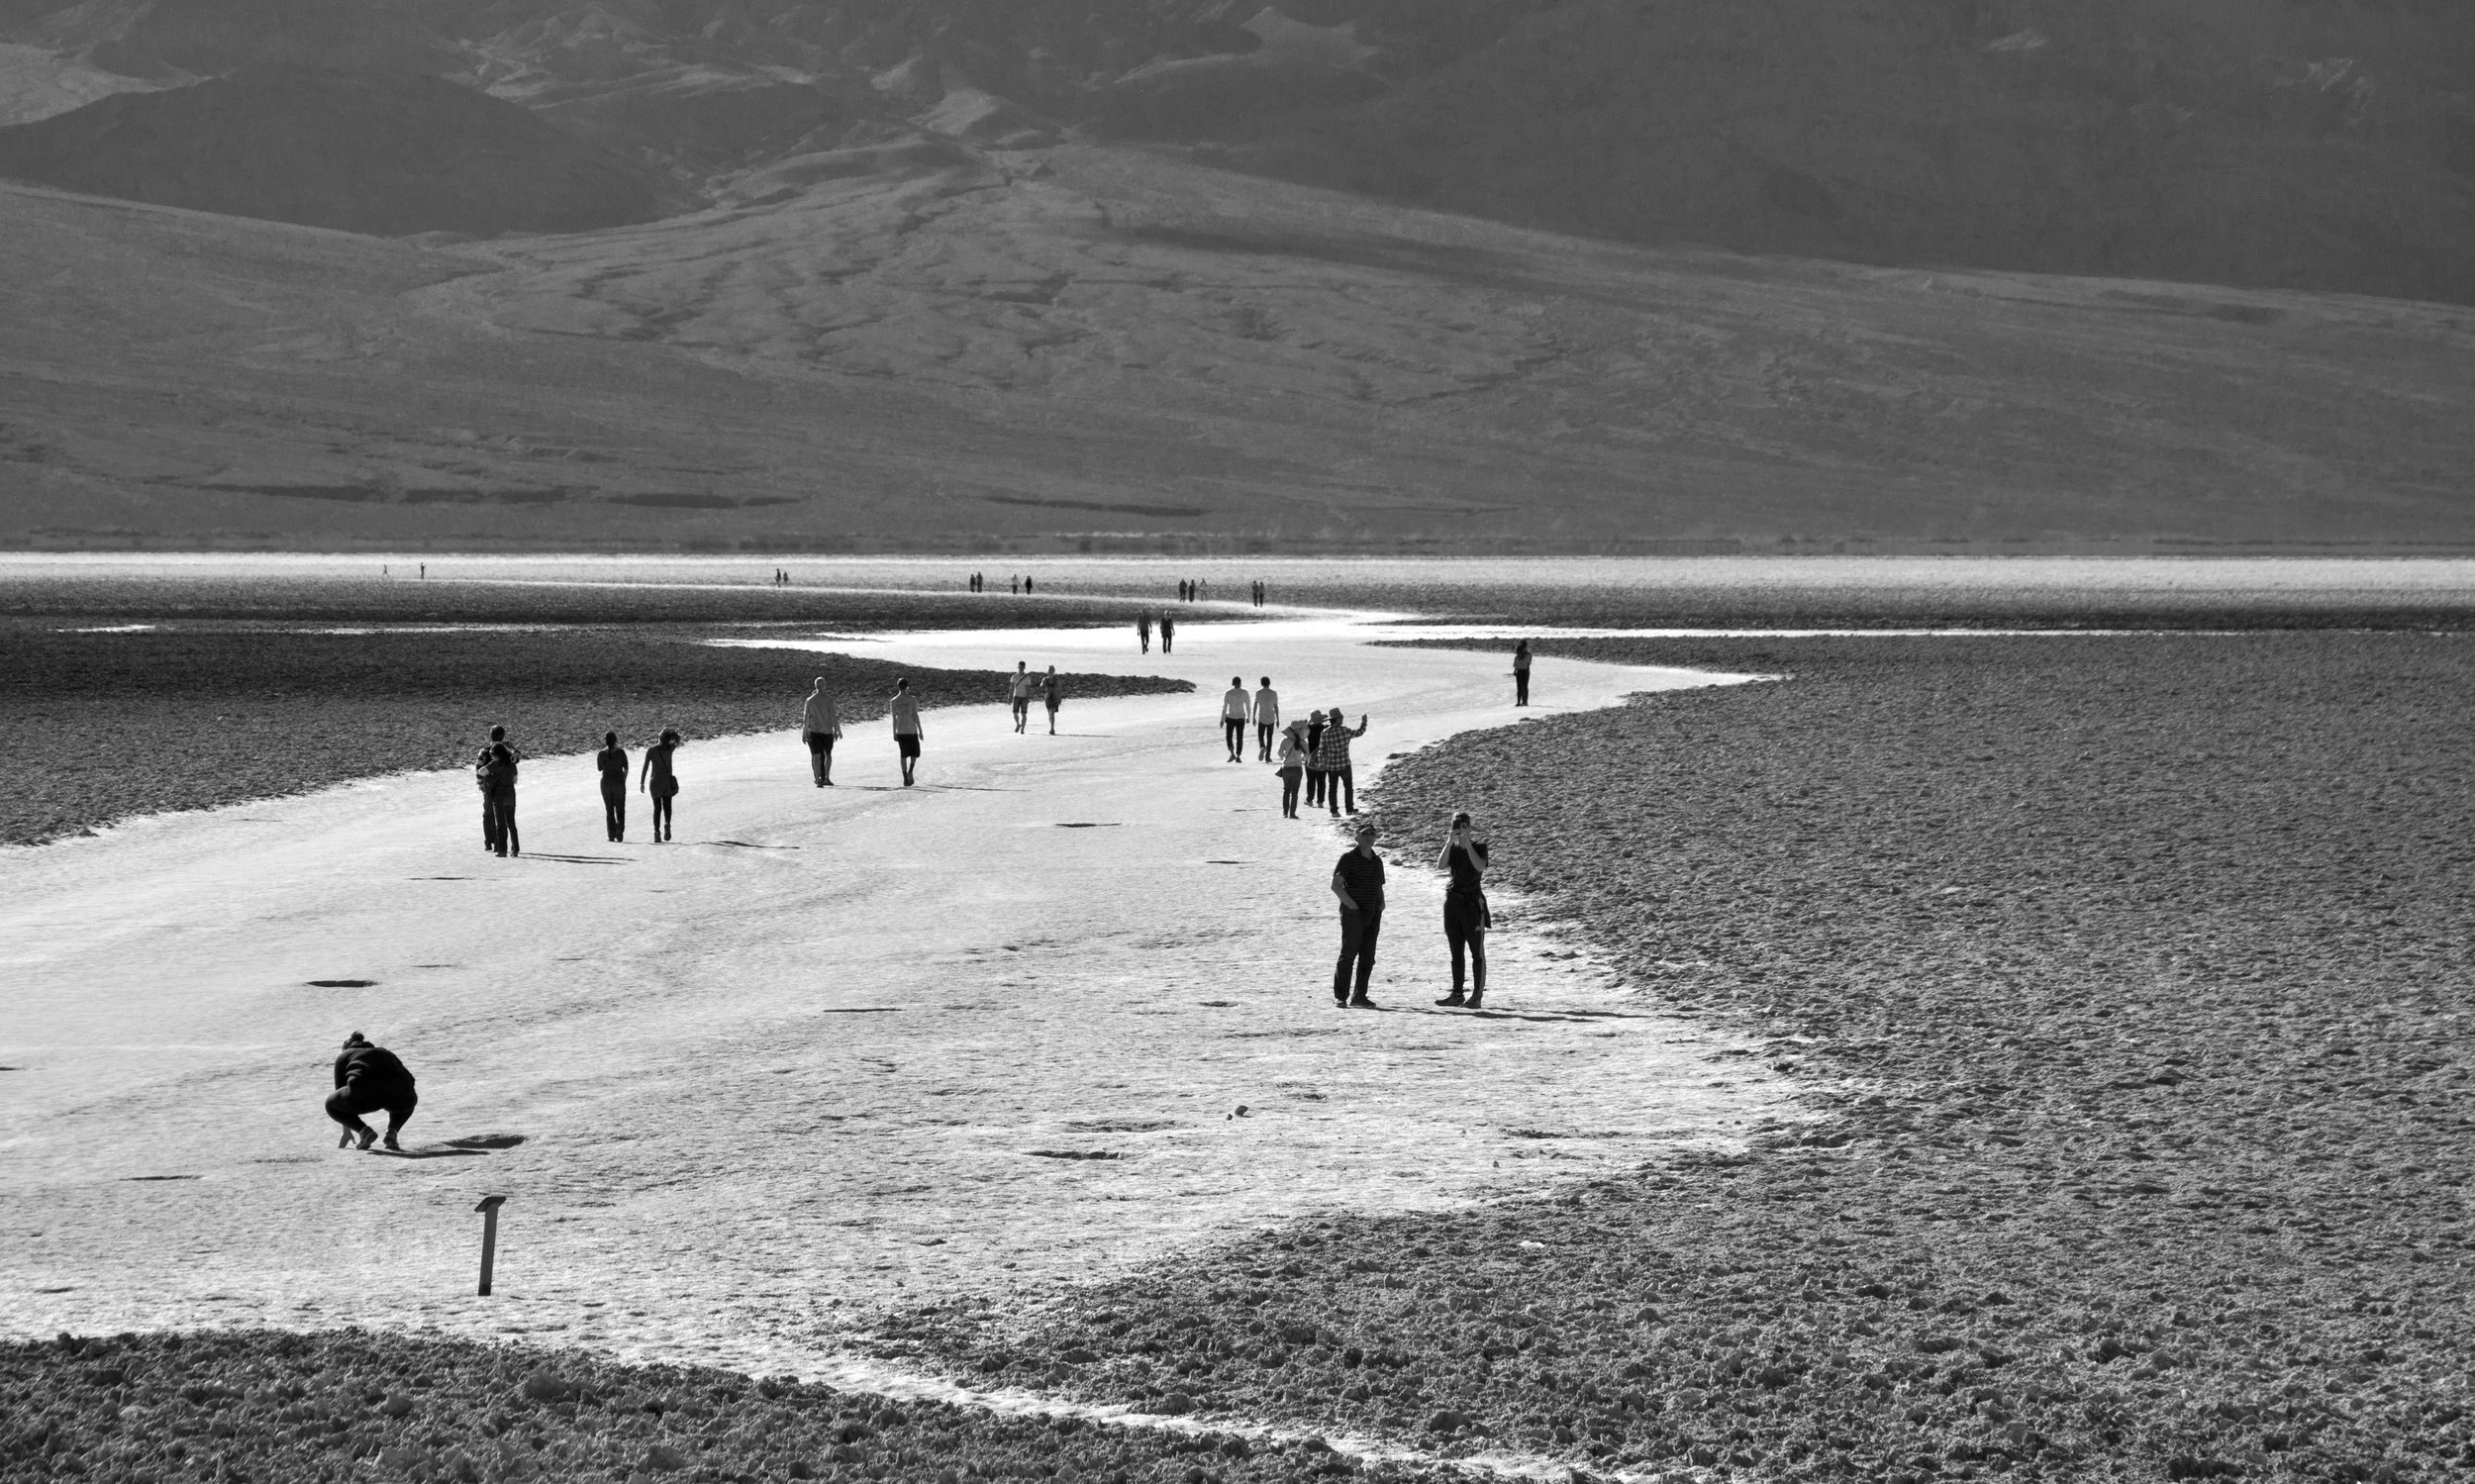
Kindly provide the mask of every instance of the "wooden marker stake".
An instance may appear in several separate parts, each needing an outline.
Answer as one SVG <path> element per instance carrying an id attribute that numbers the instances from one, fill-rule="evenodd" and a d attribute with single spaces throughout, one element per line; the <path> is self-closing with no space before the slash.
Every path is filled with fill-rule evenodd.
<path id="1" fill-rule="evenodd" d="M 479 1296 L 491 1296 L 497 1231 L 498 1211 L 508 1198 L 500 1195 L 485 1196 L 475 1209 L 484 1216 L 478 1291 Z"/>

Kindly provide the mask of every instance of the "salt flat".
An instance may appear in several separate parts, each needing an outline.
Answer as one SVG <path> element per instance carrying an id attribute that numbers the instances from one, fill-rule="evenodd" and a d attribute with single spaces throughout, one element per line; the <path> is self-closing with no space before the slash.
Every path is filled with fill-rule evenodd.
<path id="1" fill-rule="evenodd" d="M 0 964 L 5 1000 L 0 1333 L 211 1324 L 437 1326 L 451 1333 L 531 1333 L 625 1354 L 801 1369 L 885 1304 L 1095 1277 L 1243 1226 L 1320 1208 L 1426 1208 L 1640 1159 L 1788 1110 L 1761 1072 L 1714 1071 L 1707 1035 L 1616 984 L 1504 900 L 1490 1017 L 1432 1011 L 1444 975 L 1436 878 L 1408 861 L 1436 848 L 1439 821 L 1390 821 L 1395 890 L 1376 997 L 1391 1014 L 1336 1013 L 1326 995 L 1336 936 L 1326 878 L 1340 841 L 1325 823 L 1281 819 L 1269 769 L 1222 761 L 1216 699 L 1231 673 L 1272 674 L 1290 705 L 1372 713 L 1360 782 L 1385 758 L 1467 728 L 1515 724 L 1501 655 L 1370 647 L 1357 621 L 1293 618 L 1193 628 L 1142 667 L 1196 680 L 1195 696 L 1066 703 L 1059 736 L 1015 737 L 1001 704 L 931 712 L 921 789 L 899 790 L 890 740 L 874 726 L 844 742 L 834 791 L 814 789 L 788 733 L 688 745 L 677 843 L 653 846 L 641 794 L 626 845 L 605 844 L 587 759 L 537 757 L 525 772 L 523 859 L 483 854 L 470 783 L 453 771 L 393 777 L 291 799 L 135 822 L 93 840 L 0 853 Z M 352 1028 L 400 1050 L 422 1080 L 409 1159 L 338 1151 L 320 1108 L 336 1043 Z M 849 648 L 924 666 L 1135 665 L 1132 635 L 1103 630 L 911 636 Z M 1722 676 L 1562 661 L 1540 671 L 1538 716 Z M 472 1297 L 476 1198 L 508 1194 L 498 1297 Z M 446 1138 L 521 1133 L 521 1146 L 451 1153 Z"/>

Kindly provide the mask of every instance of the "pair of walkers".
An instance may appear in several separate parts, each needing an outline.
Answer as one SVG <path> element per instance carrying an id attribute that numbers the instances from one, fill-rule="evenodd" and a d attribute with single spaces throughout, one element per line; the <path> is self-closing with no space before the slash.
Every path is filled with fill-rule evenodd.
<path id="1" fill-rule="evenodd" d="M 1268 675 L 1261 677 L 1260 689 L 1250 695 L 1245 688 L 1241 677 L 1233 675 L 1231 688 L 1223 695 L 1222 718 L 1224 742 L 1230 762 L 1243 762 L 1249 723 L 1254 727 L 1257 761 L 1273 761 L 1272 740 L 1279 723 L 1279 698 Z"/>
<path id="2" fill-rule="evenodd" d="M 1447 1008 L 1481 1008 L 1486 987 L 1485 936 L 1492 924 L 1482 878 L 1489 865 L 1489 846 L 1468 813 L 1455 813 L 1436 863 L 1450 875 L 1442 915 L 1451 966 L 1451 993 L 1435 1003 Z M 1385 909 L 1386 865 L 1374 846 L 1379 834 L 1373 821 L 1360 821 L 1355 833 L 1355 846 L 1338 858 L 1330 885 L 1339 905 L 1341 943 L 1332 985 L 1336 1004 L 1343 1008 L 1376 1008 L 1368 994 Z"/>
<path id="3" fill-rule="evenodd" d="M 1036 697 L 1043 706 L 1047 717 L 1049 735 L 1056 736 L 1056 721 L 1061 702 L 1061 680 L 1052 664 L 1041 677 L 1029 674 L 1027 662 L 1018 660 L 1018 671 L 1009 680 L 1009 692 L 1016 734 L 1021 735 L 1027 732 L 1030 709 Z"/>
<path id="4" fill-rule="evenodd" d="M 675 729 L 664 729 L 655 742 L 646 745 L 638 779 L 638 790 L 646 793 L 651 801 L 655 843 L 667 841 L 673 837 L 673 802 L 680 788 L 674 769 L 674 756 L 683 740 Z M 603 747 L 596 755 L 600 794 L 604 807 L 607 839 L 613 842 L 625 842 L 631 760 L 616 732 L 606 732 Z"/>

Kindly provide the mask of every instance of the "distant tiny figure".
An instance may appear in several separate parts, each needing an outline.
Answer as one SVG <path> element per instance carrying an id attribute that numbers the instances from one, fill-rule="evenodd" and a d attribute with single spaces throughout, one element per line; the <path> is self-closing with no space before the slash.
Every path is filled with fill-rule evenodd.
<path id="1" fill-rule="evenodd" d="M 1443 923 L 1451 964 L 1451 993 L 1436 1004 L 1456 1008 L 1481 1008 L 1486 986 L 1485 935 L 1491 926 L 1491 915 L 1483 888 L 1483 875 L 1489 865 L 1489 845 L 1466 811 L 1453 815 L 1437 865 L 1448 872 L 1449 880 L 1443 906 Z M 1464 996 L 1464 955 L 1468 959 L 1467 972 L 1468 993 Z"/>
<path id="2" fill-rule="evenodd" d="M 1136 626 L 1141 652 L 1148 654 L 1152 631 L 1152 619 L 1147 610 L 1138 615 Z"/>
<path id="3" fill-rule="evenodd" d="M 1341 945 L 1332 984 L 1336 1005 L 1352 1008 L 1375 1008 L 1368 996 L 1384 906 L 1385 865 L 1374 846 L 1378 829 L 1371 821 L 1360 821 L 1355 831 L 1355 846 L 1340 856 L 1330 885 L 1340 906 Z"/>
<path id="4" fill-rule="evenodd" d="M 357 1148 L 366 1149 L 381 1137 L 363 1121 L 363 1115 L 384 1109 L 390 1121 L 383 1137 L 384 1148 L 399 1151 L 398 1133 L 414 1114 L 418 1101 L 415 1078 L 393 1052 L 369 1042 L 358 1030 L 348 1035 L 334 1065 L 334 1090 L 324 1105 L 329 1117 L 345 1128 L 338 1148 L 349 1146 L 357 1136 Z"/>
<path id="5" fill-rule="evenodd" d="M 1252 717 L 1257 732 L 1258 761 L 1268 762 L 1272 760 L 1272 738 L 1280 723 L 1279 700 L 1268 675 L 1261 677 L 1261 687 L 1254 695 L 1252 705 Z"/>
<path id="6" fill-rule="evenodd" d="M 680 734 L 675 729 L 664 729 L 656 742 L 646 746 L 640 776 L 640 789 L 649 793 L 652 803 L 654 836 L 655 843 L 673 839 L 673 801 L 681 789 L 673 768 L 673 756 L 681 742 Z"/>
<path id="7" fill-rule="evenodd" d="M 1010 575 L 1010 590 L 1012 595 L 1021 595 L 1022 589 L 1022 578 L 1018 575 Z"/>
<path id="8" fill-rule="evenodd" d="M 1023 585 L 1023 592 L 1027 595 L 1034 593 L 1034 578 L 1029 574 L 1025 575 Z"/>
<path id="9" fill-rule="evenodd" d="M 1330 813 L 1336 818 L 1343 812 L 1344 794 L 1346 802 L 1345 812 L 1354 816 L 1354 773 L 1350 758 L 1350 741 L 1365 734 L 1370 720 L 1363 714 L 1356 730 L 1347 729 L 1342 713 L 1336 708 L 1331 714 L 1319 744 L 1319 754 L 1326 772 L 1325 797 Z"/>
<path id="10" fill-rule="evenodd" d="M 910 693 L 908 678 L 899 679 L 888 709 L 890 725 L 897 747 L 903 788 L 913 787 L 924 733 L 916 700 Z"/>
<path id="11" fill-rule="evenodd" d="M 1513 674 L 1516 685 L 1516 707 L 1527 707 L 1530 703 L 1530 688 L 1532 664 L 1532 654 L 1528 640 L 1524 639 L 1518 642 L 1513 657 Z"/>
<path id="12" fill-rule="evenodd" d="M 493 727 L 493 742 L 483 751 L 479 771 L 489 823 L 485 828 L 495 841 L 495 853 L 500 856 L 521 855 L 520 835 L 517 825 L 517 788 L 521 754 L 503 739 L 504 729 Z"/>
<path id="13" fill-rule="evenodd" d="M 1172 652 L 1175 624 L 1174 618 L 1164 613 L 1160 618 L 1159 629 L 1162 651 L 1164 655 Z"/>
<path id="14" fill-rule="evenodd" d="M 826 688 L 827 677 L 817 676 L 811 693 L 803 705 L 802 720 L 803 739 L 811 756 L 813 781 L 817 787 L 834 786 L 831 774 L 834 743 L 842 736 L 836 700 Z"/>
<path id="15" fill-rule="evenodd" d="M 419 574 L 420 580 L 426 580 L 426 562 L 420 564 L 420 570 Z"/>
<path id="16" fill-rule="evenodd" d="M 1015 733 L 1020 736 L 1026 733 L 1029 710 L 1038 679 L 1029 675 L 1027 662 L 1019 660 L 1017 672 L 1008 680 L 1010 701 Z"/>
<path id="17" fill-rule="evenodd" d="M 1305 765 L 1305 802 L 1308 808 L 1323 804 L 1329 781 L 1324 769 L 1320 749 L 1321 741 L 1328 724 L 1324 711 L 1316 710 L 1310 715 L 1305 734 L 1306 754 Z"/>
<path id="18" fill-rule="evenodd" d="M 620 743 L 616 731 L 605 733 L 604 746 L 596 755 L 600 792 L 605 808 L 607 836 L 611 842 L 624 842 L 626 823 L 626 781 L 631 768 L 630 755 Z"/>
<path id="19" fill-rule="evenodd" d="M 1187 601 L 1189 584 L 1185 579 L 1179 579 L 1176 584 L 1178 602 Z"/>
<path id="20" fill-rule="evenodd" d="M 1048 724 L 1049 736 L 1056 736 L 1056 722 L 1061 700 L 1061 683 L 1054 666 L 1050 665 L 1044 678 L 1040 683 L 1040 690 Z"/>
<path id="21" fill-rule="evenodd" d="M 1232 688 L 1224 693 L 1222 704 L 1222 719 L 1225 743 L 1228 751 L 1227 761 L 1242 763 L 1246 730 L 1251 708 L 1251 698 L 1239 676 L 1232 676 Z"/>
<path id="22" fill-rule="evenodd" d="M 1281 810 L 1284 818 L 1297 819 L 1300 788 L 1307 751 L 1305 742 L 1306 722 L 1293 722 L 1280 736 L 1277 775 L 1281 782 Z"/>

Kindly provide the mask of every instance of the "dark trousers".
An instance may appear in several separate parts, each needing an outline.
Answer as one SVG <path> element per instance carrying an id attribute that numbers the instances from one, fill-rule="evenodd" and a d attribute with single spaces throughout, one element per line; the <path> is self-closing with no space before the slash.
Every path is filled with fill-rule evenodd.
<path id="1" fill-rule="evenodd" d="M 601 797 L 605 806 L 606 826 L 609 841 L 616 842 L 624 841 L 626 821 L 627 787 L 625 779 L 604 779 L 601 785 Z"/>
<path id="2" fill-rule="evenodd" d="M 1517 705 L 1525 706 L 1529 704 L 1530 696 L 1530 672 L 1526 670 L 1518 670 L 1514 672 L 1516 682 Z"/>
<path id="3" fill-rule="evenodd" d="M 1365 998 L 1374 965 L 1383 910 L 1378 906 L 1370 912 L 1344 908 L 1340 910 L 1341 944 L 1334 979 L 1334 993 L 1336 1001 L 1351 998 L 1354 973 L 1354 996 Z"/>
<path id="4" fill-rule="evenodd" d="M 1450 954 L 1452 995 L 1458 996 L 1463 993 L 1465 978 L 1475 991 L 1484 993 L 1487 975 L 1484 940 L 1484 911 L 1480 904 L 1447 895 L 1443 911 L 1443 924 Z"/>
<path id="5" fill-rule="evenodd" d="M 362 1115 L 384 1109 L 389 1117 L 388 1134 L 393 1135 L 413 1116 L 418 1102 L 417 1093 L 411 1084 L 370 1087 L 354 1078 L 332 1094 L 325 1104 L 328 1117 L 348 1129 L 357 1131 L 362 1125 Z"/>
<path id="6" fill-rule="evenodd" d="M 1231 755 L 1235 757 L 1242 757 L 1247 723 L 1244 718 L 1225 717 L 1224 722 L 1225 742 Z"/>
<path id="7" fill-rule="evenodd" d="M 1325 792 L 1325 798 L 1331 814 L 1336 817 L 1343 812 L 1343 796 L 1346 795 L 1346 813 L 1355 814 L 1353 768 L 1348 764 L 1328 771 Z"/>
<path id="8" fill-rule="evenodd" d="M 520 854 L 520 840 L 516 819 L 517 797 L 513 787 L 491 790 L 487 796 L 487 809 L 493 821 L 497 838 L 494 847 L 500 854 Z"/>
<path id="9" fill-rule="evenodd" d="M 500 847 L 497 818 L 488 789 L 482 789 L 480 798 L 482 815 L 482 831 L 486 849 L 497 851 Z"/>
<path id="10" fill-rule="evenodd" d="M 1311 768 L 1306 771 L 1304 798 L 1305 803 L 1310 807 L 1322 804 L 1328 781 L 1328 776 L 1321 768 Z"/>
<path id="11" fill-rule="evenodd" d="M 1302 773 L 1300 768 L 1294 766 L 1279 769 L 1282 788 L 1281 806 L 1284 817 L 1296 817 L 1299 799 Z"/>

